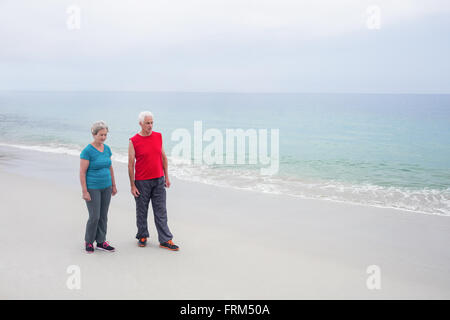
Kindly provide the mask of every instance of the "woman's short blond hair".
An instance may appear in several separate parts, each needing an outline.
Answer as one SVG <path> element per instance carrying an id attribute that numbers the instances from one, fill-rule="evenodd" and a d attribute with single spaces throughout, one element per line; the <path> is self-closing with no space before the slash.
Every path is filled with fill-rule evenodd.
<path id="1" fill-rule="evenodd" d="M 108 133 L 109 130 L 108 127 L 104 121 L 98 121 L 94 123 L 93 122 L 91 129 L 92 136 L 93 135 L 97 135 L 97 133 L 101 130 L 106 129 Z"/>

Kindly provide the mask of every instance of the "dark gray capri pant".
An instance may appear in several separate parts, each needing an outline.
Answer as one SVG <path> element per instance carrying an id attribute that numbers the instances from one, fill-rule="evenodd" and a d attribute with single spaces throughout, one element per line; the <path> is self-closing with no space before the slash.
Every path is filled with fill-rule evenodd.
<path id="1" fill-rule="evenodd" d="M 149 235 L 147 220 L 150 199 L 152 205 L 155 223 L 158 234 L 158 239 L 160 243 L 167 242 L 173 238 L 168 226 L 168 222 L 166 206 L 166 201 L 165 178 L 164 177 L 146 180 L 136 180 L 135 185 L 140 193 L 139 197 L 135 197 L 136 205 L 136 212 L 137 230 L 136 238 L 139 239 L 144 237 L 148 239 Z"/>
<path id="2" fill-rule="evenodd" d="M 85 241 L 88 243 L 93 243 L 95 239 L 96 243 L 101 243 L 106 240 L 107 226 L 107 216 L 112 193 L 112 186 L 104 189 L 88 189 L 91 199 L 91 201 L 86 201 L 87 206 L 89 214 L 89 218 L 86 226 Z"/>

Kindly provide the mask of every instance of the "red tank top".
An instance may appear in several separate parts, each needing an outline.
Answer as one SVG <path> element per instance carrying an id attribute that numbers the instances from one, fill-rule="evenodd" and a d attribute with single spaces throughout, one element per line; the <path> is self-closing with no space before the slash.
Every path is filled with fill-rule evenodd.
<path id="1" fill-rule="evenodd" d="M 157 132 L 153 131 L 150 136 L 142 136 L 138 134 L 129 139 L 132 141 L 135 152 L 136 163 L 135 164 L 135 180 L 145 180 L 157 178 L 164 176 L 162 161 L 162 134 Z"/>

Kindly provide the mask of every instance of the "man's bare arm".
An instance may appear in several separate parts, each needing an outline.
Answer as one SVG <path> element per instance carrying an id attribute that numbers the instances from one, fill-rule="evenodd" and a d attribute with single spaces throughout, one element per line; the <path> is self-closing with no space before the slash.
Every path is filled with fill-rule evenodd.
<path id="1" fill-rule="evenodd" d="M 168 160 L 164 150 L 164 148 L 162 145 L 162 161 L 163 169 L 165 177 L 165 186 L 169 188 L 171 183 L 170 182 L 168 172 Z"/>
<path id="2" fill-rule="evenodd" d="M 130 184 L 131 188 L 131 192 L 136 198 L 140 193 L 136 187 L 135 184 L 135 157 L 135 152 L 133 144 L 131 140 L 130 140 L 129 144 L 128 155 L 128 169 Z"/>

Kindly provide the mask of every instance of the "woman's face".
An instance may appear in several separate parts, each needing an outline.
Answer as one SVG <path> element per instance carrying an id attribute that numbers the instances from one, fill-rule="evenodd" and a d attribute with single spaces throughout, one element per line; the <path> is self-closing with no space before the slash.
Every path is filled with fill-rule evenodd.
<path id="1" fill-rule="evenodd" d="M 104 143 L 105 139 L 106 141 L 108 131 L 106 129 L 102 129 L 98 131 L 96 135 L 93 135 L 94 139 L 96 143 Z"/>

